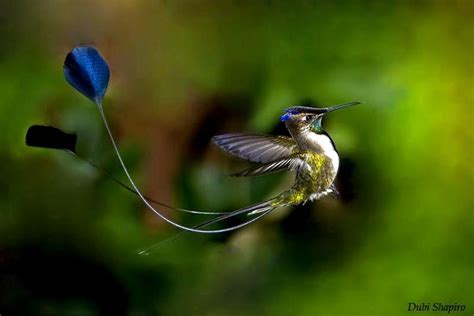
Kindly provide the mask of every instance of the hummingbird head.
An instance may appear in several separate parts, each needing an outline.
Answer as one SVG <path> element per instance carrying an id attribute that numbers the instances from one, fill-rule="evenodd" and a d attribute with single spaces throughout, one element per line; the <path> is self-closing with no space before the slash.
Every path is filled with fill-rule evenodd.
<path id="1" fill-rule="evenodd" d="M 360 104 L 360 102 L 351 102 L 324 108 L 318 108 L 307 106 L 294 106 L 286 109 L 280 119 L 283 122 L 292 129 L 303 130 L 309 129 L 311 126 L 315 126 L 316 131 L 322 130 L 321 122 L 324 115 L 330 112 L 340 109 L 355 105 Z"/>

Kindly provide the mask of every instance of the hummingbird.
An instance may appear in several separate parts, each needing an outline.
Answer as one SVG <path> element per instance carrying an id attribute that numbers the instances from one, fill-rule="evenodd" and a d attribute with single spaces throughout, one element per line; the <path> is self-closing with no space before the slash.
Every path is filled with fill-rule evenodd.
<path id="1" fill-rule="evenodd" d="M 214 136 L 211 141 L 224 151 L 255 163 L 252 167 L 236 174 L 240 176 L 257 176 L 285 170 L 295 171 L 296 175 L 293 186 L 270 200 L 248 206 L 229 212 L 206 212 L 174 208 L 146 197 L 134 181 L 121 155 L 105 114 L 103 102 L 110 76 L 110 71 L 107 63 L 94 46 L 77 46 L 68 53 L 64 62 L 64 75 L 67 82 L 96 105 L 118 160 L 131 186 L 126 185 L 116 179 L 111 179 L 138 196 L 148 209 L 170 225 L 181 229 L 181 233 L 188 232 L 209 234 L 227 232 L 249 225 L 279 207 L 296 205 L 315 200 L 337 191 L 333 183 L 339 167 L 339 157 L 333 141 L 327 132 L 322 127 L 322 120 L 325 115 L 336 110 L 359 104 L 359 101 L 323 108 L 307 106 L 294 106 L 286 109 L 280 119 L 287 127 L 291 137 L 248 134 L 226 134 Z M 27 145 L 65 150 L 76 155 L 72 137 L 65 137 L 56 130 L 48 128 L 35 128 L 27 138 Z M 186 226 L 178 223 L 167 216 L 159 209 L 154 207 L 151 203 L 161 206 L 198 215 L 214 215 L 217 217 L 193 226 Z M 203 228 L 239 215 L 251 216 L 241 223 L 230 227 L 210 229 Z M 139 252 L 141 254 L 147 254 L 157 246 L 153 246 Z"/>
<path id="2" fill-rule="evenodd" d="M 296 172 L 294 184 L 291 188 L 268 201 L 251 206 L 246 210 L 240 210 L 250 215 L 271 211 L 276 208 L 301 204 L 319 199 L 329 194 L 338 195 L 334 182 L 338 171 L 340 159 L 334 142 L 328 133 L 322 128 L 322 120 L 325 115 L 333 111 L 360 104 L 360 102 L 352 102 L 323 108 L 305 106 L 294 106 L 286 109 L 280 119 L 285 125 L 291 137 L 234 133 L 214 136 L 211 141 L 223 150 L 231 154 L 254 163 L 252 167 L 234 175 L 239 176 L 257 176 L 287 170 Z"/>

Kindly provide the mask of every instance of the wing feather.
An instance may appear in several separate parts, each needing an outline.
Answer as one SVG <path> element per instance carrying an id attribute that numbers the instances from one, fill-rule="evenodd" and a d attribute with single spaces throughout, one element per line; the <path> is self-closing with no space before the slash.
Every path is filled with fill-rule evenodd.
<path id="1" fill-rule="evenodd" d="M 291 155 L 297 151 L 297 146 L 295 141 L 291 137 L 283 136 L 273 136 L 253 134 L 226 134 L 214 136 L 212 140 L 213 143 L 225 151 L 231 154 L 250 161 L 258 163 L 267 163 L 275 161 Z"/>
<path id="2" fill-rule="evenodd" d="M 305 164 L 305 162 L 299 154 L 293 154 L 291 156 L 274 161 L 267 163 L 258 165 L 242 171 L 238 173 L 234 174 L 234 176 L 257 176 L 261 175 L 268 174 L 284 170 L 295 170 Z"/>

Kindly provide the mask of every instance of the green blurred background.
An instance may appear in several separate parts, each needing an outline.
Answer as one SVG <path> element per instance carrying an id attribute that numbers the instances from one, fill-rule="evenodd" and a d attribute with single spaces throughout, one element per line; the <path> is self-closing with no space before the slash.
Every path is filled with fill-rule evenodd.
<path id="1" fill-rule="evenodd" d="M 474 313 L 473 112 L 474 3 L 470 1 L 264 1 L 257 3 L 250 1 L 87 1 L 0 1 L 0 315 L 405 315 L 410 301 L 466 305 L 466 315 Z M 282 209 L 241 231 L 217 236 L 188 235 L 146 257 L 137 255 L 137 250 L 173 235 L 177 231 L 157 219 L 134 196 L 83 163 L 62 152 L 25 147 L 24 134 L 31 124 L 50 124 L 78 134 L 78 152 L 123 179 L 123 175 L 113 153 L 96 108 L 63 80 L 62 62 L 69 49 L 78 44 L 94 44 L 110 63 L 112 75 L 104 106 L 128 165 L 146 193 L 162 201 L 187 208 L 228 211 L 270 197 L 291 185 L 292 175 L 276 175 L 259 178 L 234 178 L 226 176 L 244 165 L 210 146 L 211 135 L 228 132 L 287 133 L 278 118 L 285 107 L 308 102 L 321 106 L 359 100 L 365 104 L 329 115 L 324 124 L 336 143 L 342 159 L 337 184 L 342 196 L 337 200 L 329 198 L 294 209 Z M 204 219 L 167 211 L 167 215 L 189 226 Z"/>

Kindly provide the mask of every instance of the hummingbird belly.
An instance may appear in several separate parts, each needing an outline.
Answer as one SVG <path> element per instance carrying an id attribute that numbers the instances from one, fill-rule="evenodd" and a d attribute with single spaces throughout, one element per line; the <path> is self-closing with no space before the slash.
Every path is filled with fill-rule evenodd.
<path id="1" fill-rule="evenodd" d="M 332 159 L 324 154 L 311 152 L 308 151 L 303 153 L 305 163 L 297 170 L 296 175 L 295 183 L 291 189 L 284 193 L 283 193 L 279 202 L 289 205 L 297 205 L 309 200 L 317 199 L 331 192 L 330 188 L 335 178 L 337 170 L 334 165 Z"/>

